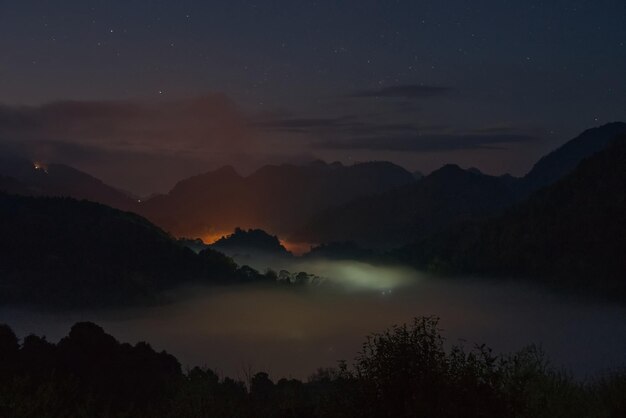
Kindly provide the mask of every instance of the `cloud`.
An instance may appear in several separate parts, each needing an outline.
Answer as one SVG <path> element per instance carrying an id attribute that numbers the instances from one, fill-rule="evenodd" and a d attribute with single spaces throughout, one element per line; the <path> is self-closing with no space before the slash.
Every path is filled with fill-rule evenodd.
<path id="1" fill-rule="evenodd" d="M 146 103 L 134 101 L 60 101 L 37 106 L 20 107 L 0 106 L 0 138 L 16 141 L 52 141 L 94 146 L 109 149 L 161 149 L 165 151 L 202 148 L 206 150 L 232 148 L 243 141 L 249 133 L 243 113 L 228 99 L 224 95 L 214 94 L 191 99 L 153 103 Z"/>
<path id="2" fill-rule="evenodd" d="M 93 174 L 108 182 L 130 188 L 139 193 L 160 190 L 185 176 L 208 170 L 218 165 L 233 162 L 232 155 L 253 154 L 263 146 L 254 129 L 249 128 L 247 115 L 225 96 L 220 94 L 208 94 L 200 97 L 178 100 L 154 102 L 130 101 L 59 101 L 36 106 L 0 106 L 0 151 L 33 159 L 68 164 Z"/>
<path id="3" fill-rule="evenodd" d="M 385 111 L 367 101 L 352 102 L 352 107 L 326 109 L 322 114 L 267 113 L 253 115 L 243 111 L 227 97 L 221 94 L 209 94 L 194 98 L 154 102 L 132 100 L 118 101 L 59 101 L 36 106 L 0 106 L 0 154 L 12 154 L 42 161 L 68 164 L 93 175 L 108 183 L 143 195 L 156 191 L 164 192 L 181 178 L 207 171 L 230 163 L 243 172 L 249 172 L 263 164 L 290 161 L 303 161 L 318 158 L 336 159 L 345 150 L 353 150 L 351 158 L 373 151 L 398 151 L 398 158 L 412 165 L 416 154 L 437 151 L 504 148 L 507 143 L 530 141 L 535 137 L 506 126 L 497 126 L 473 131 L 449 125 L 425 124 L 418 116 Z M 398 86 L 369 92 L 359 92 L 361 98 L 377 93 L 387 97 L 414 97 L 418 95 L 443 94 L 447 88 Z M 417 102 L 405 99 L 384 101 L 388 104 Z"/>
<path id="4" fill-rule="evenodd" d="M 405 133 L 414 133 L 428 131 L 435 131 L 447 128 L 440 125 L 421 125 L 416 123 L 374 120 L 378 118 L 371 118 L 367 120 L 363 117 L 352 115 L 347 116 L 323 118 L 293 118 L 273 119 L 251 123 L 250 126 L 261 130 L 273 132 L 285 132 L 301 134 L 307 134 L 319 136 L 336 138 L 340 137 L 344 138 L 357 135 L 383 135 Z"/>
<path id="5" fill-rule="evenodd" d="M 368 117 L 361 115 L 352 114 L 340 117 L 302 117 L 269 119 L 252 123 L 255 128 L 272 132 L 283 132 L 308 135 L 308 144 L 310 149 L 320 151 L 368 151 L 417 153 L 440 152 L 461 150 L 502 149 L 506 144 L 534 141 L 539 138 L 526 132 L 517 130 L 509 126 L 496 126 L 458 132 L 452 126 L 432 124 L 428 125 L 390 119 L 375 114 Z"/>
<path id="6" fill-rule="evenodd" d="M 410 85 L 402 85 L 385 87 L 377 89 L 373 89 L 356 91 L 350 94 L 349 97 L 358 98 L 398 98 L 411 99 L 426 98 L 439 97 L 449 93 L 454 90 L 451 87 L 416 84 L 412 84 Z"/>
<path id="7" fill-rule="evenodd" d="M 295 118 L 273 119 L 262 121 L 253 122 L 248 125 L 252 127 L 272 131 L 303 132 L 313 131 L 321 129 L 340 128 L 344 126 L 350 126 L 355 118 L 354 116 L 344 116 L 342 117 L 318 118 Z"/>
<path id="8" fill-rule="evenodd" d="M 315 141 L 311 143 L 312 148 L 330 150 L 357 150 L 380 151 L 396 151 L 418 153 L 476 149 L 500 149 L 499 145 L 519 142 L 536 141 L 536 137 L 523 134 L 429 134 L 427 135 L 404 135 L 380 137 L 360 137 L 341 140 L 329 140 Z"/>

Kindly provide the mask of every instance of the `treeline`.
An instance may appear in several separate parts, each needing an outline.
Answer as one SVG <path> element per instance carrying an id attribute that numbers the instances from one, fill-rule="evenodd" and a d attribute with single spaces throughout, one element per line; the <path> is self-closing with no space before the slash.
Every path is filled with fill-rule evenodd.
<path id="1" fill-rule="evenodd" d="M 57 345 L 32 335 L 20 342 L 8 326 L 0 326 L 0 416 L 16 418 L 77 417 L 294 417 L 394 417 L 617 417 L 626 415 L 626 375 L 617 373 L 592 382 L 580 383 L 551 368 L 540 351 L 530 347 L 510 356 L 496 356 L 483 345 L 468 351 L 458 346 L 446 349 L 435 318 L 417 318 L 412 324 L 396 327 L 368 338 L 352 364 L 340 363 L 337 368 L 320 370 L 305 382 L 293 379 L 271 380 L 268 374 L 261 372 L 250 376 L 246 382 L 220 376 L 208 369 L 196 368 L 183 372 L 177 359 L 165 352 L 157 353 L 147 343 L 121 344 L 93 323 L 77 323 Z"/>
<path id="2" fill-rule="evenodd" d="M 262 254 L 272 255 L 286 257 L 291 257 L 292 255 L 280 242 L 277 236 L 271 235 L 260 229 L 249 229 L 247 230 L 237 227 L 232 234 L 225 236 L 209 246 L 219 251 L 229 254 L 241 251 L 251 251 Z"/>

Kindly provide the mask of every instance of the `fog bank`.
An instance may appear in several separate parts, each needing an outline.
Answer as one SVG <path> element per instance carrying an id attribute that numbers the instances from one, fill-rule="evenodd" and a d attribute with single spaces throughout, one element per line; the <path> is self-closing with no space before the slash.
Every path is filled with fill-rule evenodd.
<path id="1" fill-rule="evenodd" d="M 444 335 L 450 343 L 486 343 L 499 353 L 517 350 L 530 343 L 541 344 L 555 364 L 566 367 L 579 377 L 601 373 L 612 367 L 626 365 L 626 311 L 623 307 L 602 305 L 547 293 L 540 289 L 521 284 L 462 280 L 450 281 L 416 276 L 411 280 L 397 271 L 389 275 L 395 279 L 378 286 L 365 279 L 366 286 L 355 286 L 346 290 L 333 287 L 304 288 L 255 286 L 224 287 L 220 288 L 196 287 L 177 291 L 171 304 L 164 306 L 93 312 L 43 313 L 21 308 L 0 308 L 0 322 L 7 322 L 22 338 L 29 333 L 47 336 L 53 342 L 66 334 L 73 323 L 87 320 L 96 322 L 121 341 L 135 342 L 145 340 L 159 350 L 164 349 L 178 357 L 183 366 L 206 365 L 226 375 L 243 377 L 244 370 L 266 370 L 275 378 L 290 376 L 304 379 L 319 367 L 335 366 L 338 360 L 353 360 L 366 335 L 422 315 L 439 315 Z M 359 270 L 367 267 L 356 264 L 341 268 Z"/>

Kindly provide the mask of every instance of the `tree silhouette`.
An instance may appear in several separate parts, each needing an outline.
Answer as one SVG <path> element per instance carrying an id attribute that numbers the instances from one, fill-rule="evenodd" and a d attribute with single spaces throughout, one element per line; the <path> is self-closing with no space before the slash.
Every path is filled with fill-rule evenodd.
<path id="1" fill-rule="evenodd" d="M 335 368 L 318 370 L 307 382 L 291 379 L 281 379 L 275 384 L 266 372 L 258 372 L 251 377 L 248 391 L 243 382 L 226 377 L 222 378 L 210 369 L 195 367 L 183 373 L 177 360 L 166 352 L 156 353 L 148 343 L 132 345 L 119 342 L 94 323 L 77 323 L 57 345 L 36 336 L 28 336 L 21 343 L 8 326 L 0 324 L 0 417 L 145 417 L 155 418 L 194 417 L 290 418 L 413 417 L 517 417 L 624 416 L 626 377 L 623 373 L 611 373 L 602 379 L 581 384 L 550 368 L 542 352 L 532 346 L 508 356 L 495 356 L 486 346 L 478 346 L 469 351 L 446 344 L 439 330 L 437 317 L 425 317 L 370 336 L 352 365 L 342 362 Z"/>

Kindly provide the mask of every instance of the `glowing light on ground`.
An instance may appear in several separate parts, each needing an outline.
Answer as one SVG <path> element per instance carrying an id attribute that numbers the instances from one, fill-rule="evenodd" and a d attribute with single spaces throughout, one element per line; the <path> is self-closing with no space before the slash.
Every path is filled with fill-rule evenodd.
<path id="1" fill-rule="evenodd" d="M 392 289 L 408 285 L 417 282 L 421 277 L 420 273 L 408 267 L 394 266 L 375 265 L 363 262 L 347 260 L 338 261 L 332 260 L 321 260 L 316 261 L 296 263 L 293 267 L 300 270 L 315 274 L 328 280 L 343 284 L 354 290 L 372 290 L 381 292 L 381 295 L 386 296 L 391 294 Z"/>
<path id="2" fill-rule="evenodd" d="M 228 232 L 212 232 L 201 235 L 200 237 L 205 244 L 209 245 L 214 243 L 220 239 L 233 233 L 232 232 L 232 231 Z"/>
<path id="3" fill-rule="evenodd" d="M 46 164 L 39 162 L 33 162 L 33 168 L 38 171 L 42 171 L 47 174 L 48 172 L 48 168 Z"/>

